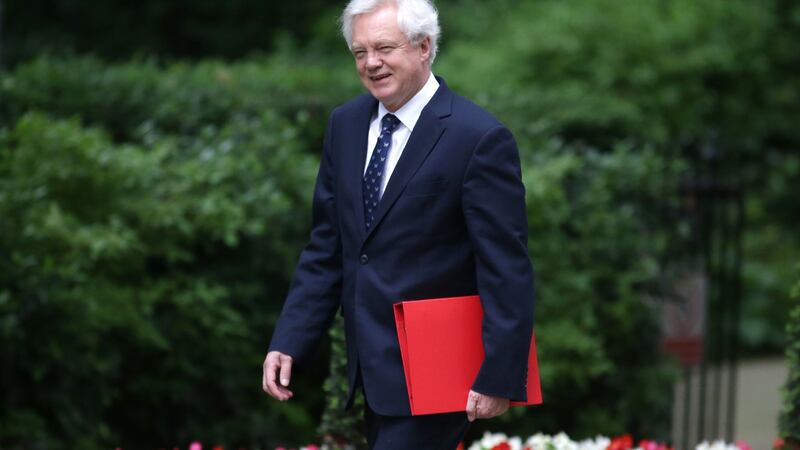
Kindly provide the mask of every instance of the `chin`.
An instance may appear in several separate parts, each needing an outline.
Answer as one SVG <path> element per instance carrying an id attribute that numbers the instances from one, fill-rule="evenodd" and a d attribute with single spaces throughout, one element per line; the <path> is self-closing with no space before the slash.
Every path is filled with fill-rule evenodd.
<path id="1" fill-rule="evenodd" d="M 382 88 L 374 88 L 370 90 L 370 91 L 373 96 L 380 101 L 385 104 L 390 103 L 394 97 L 396 92 L 392 89 Z"/>

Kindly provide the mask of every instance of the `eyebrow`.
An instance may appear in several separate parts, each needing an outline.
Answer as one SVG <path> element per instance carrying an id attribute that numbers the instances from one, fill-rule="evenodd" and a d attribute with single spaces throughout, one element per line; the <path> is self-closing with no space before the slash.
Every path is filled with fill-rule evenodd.
<path id="1" fill-rule="evenodd" d="M 379 40 L 374 43 L 373 48 L 379 48 L 386 45 L 393 46 L 399 46 L 402 44 L 396 41 L 388 40 Z M 352 51 L 363 50 L 368 47 L 363 45 L 354 43 L 352 47 Z"/>

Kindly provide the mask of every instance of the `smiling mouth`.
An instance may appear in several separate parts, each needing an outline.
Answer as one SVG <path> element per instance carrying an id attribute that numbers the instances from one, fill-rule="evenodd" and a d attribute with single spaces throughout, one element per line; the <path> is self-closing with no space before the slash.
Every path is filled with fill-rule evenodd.
<path id="1" fill-rule="evenodd" d="M 383 80 L 389 77 L 392 74 L 383 74 L 381 75 L 371 76 L 372 81 L 376 82 L 379 81 Z"/>

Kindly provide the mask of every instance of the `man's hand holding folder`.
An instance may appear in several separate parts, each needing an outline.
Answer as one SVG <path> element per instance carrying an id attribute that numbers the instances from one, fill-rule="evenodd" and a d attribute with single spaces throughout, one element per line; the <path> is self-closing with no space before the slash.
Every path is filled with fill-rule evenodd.
<path id="1" fill-rule="evenodd" d="M 479 371 L 484 358 L 482 335 L 483 310 L 478 296 L 469 296 L 400 302 L 394 305 L 394 313 L 412 415 L 467 411 L 469 419 L 493 417 L 502 413 L 511 405 L 530 405 L 542 403 L 534 336 L 530 336 L 531 342 L 528 358 L 527 399 L 523 402 L 513 402 L 473 391 L 471 387 Z"/>
<path id="2" fill-rule="evenodd" d="M 507 399 L 486 395 L 470 390 L 468 396 L 466 408 L 468 419 L 471 422 L 478 418 L 482 419 L 486 419 L 498 416 L 508 410 L 511 402 Z"/>

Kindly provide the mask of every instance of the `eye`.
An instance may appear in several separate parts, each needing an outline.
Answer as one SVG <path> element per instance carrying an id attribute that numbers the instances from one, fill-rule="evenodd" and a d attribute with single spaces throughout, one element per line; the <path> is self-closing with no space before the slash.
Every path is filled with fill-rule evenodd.
<path id="1" fill-rule="evenodd" d="M 359 49 L 357 51 L 356 49 L 353 53 L 356 59 L 360 59 L 363 58 L 366 53 L 366 51 Z"/>
<path id="2" fill-rule="evenodd" d="M 383 53 L 388 53 L 390 52 L 395 48 L 392 46 L 385 45 L 387 46 L 382 46 L 378 49 Z"/>

